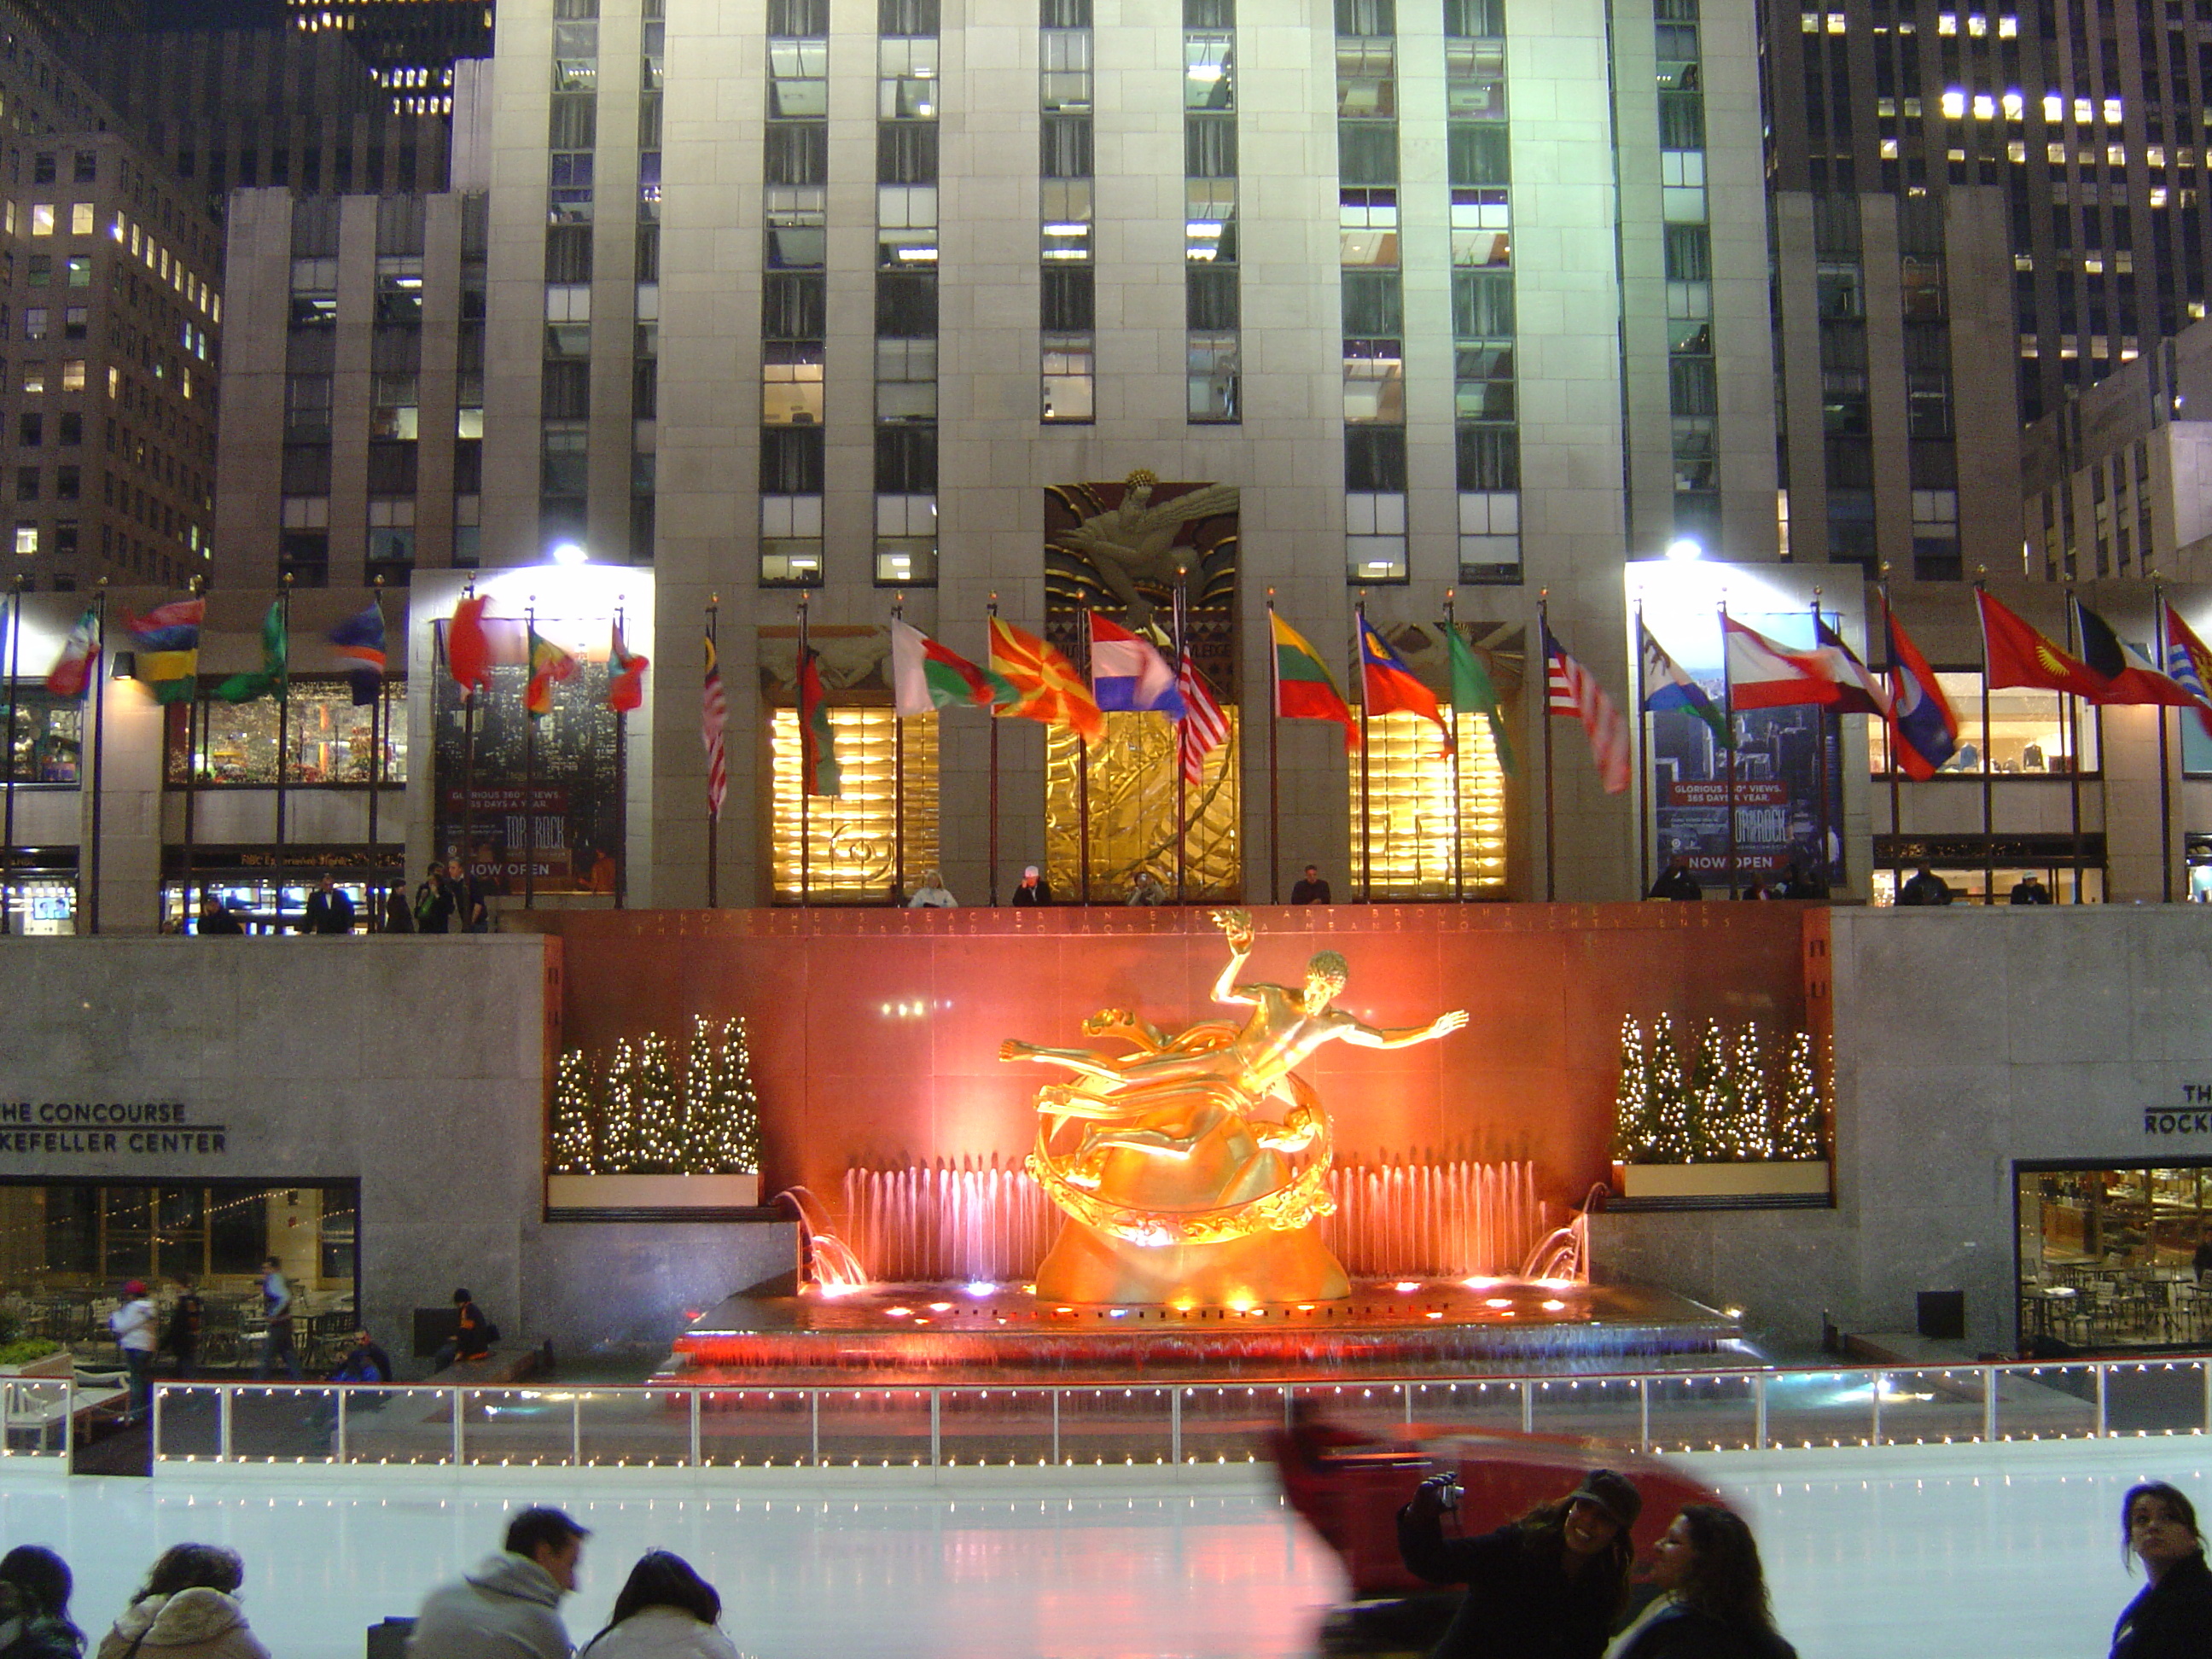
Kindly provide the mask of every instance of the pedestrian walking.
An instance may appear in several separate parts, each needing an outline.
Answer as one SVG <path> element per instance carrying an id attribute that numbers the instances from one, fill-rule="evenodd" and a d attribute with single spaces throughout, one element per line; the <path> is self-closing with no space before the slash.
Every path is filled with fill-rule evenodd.
<path id="1" fill-rule="evenodd" d="M 270 1659 L 267 1650 L 252 1633 L 235 1594 L 243 1580 L 243 1560 L 235 1552 L 214 1545 L 187 1543 L 172 1547 L 156 1561 L 146 1582 L 99 1646 L 98 1659 Z"/>
<path id="2" fill-rule="evenodd" d="M 1649 1582 L 1656 1591 L 1607 1650 L 1607 1659 L 1796 1659 L 1795 1650 L 1775 1631 L 1756 1541 L 1745 1522 L 1732 1512 L 1714 1504 L 1686 1505 L 1656 1547 Z"/>
<path id="3" fill-rule="evenodd" d="M 571 1659 L 572 1645 L 558 1610 L 562 1596 L 575 1590 L 582 1544 L 590 1534 L 560 1510 L 532 1507 L 515 1516 L 507 1528 L 502 1552 L 491 1555 L 459 1581 L 434 1589 L 423 1603 L 408 1644 L 408 1659 Z"/>
<path id="4" fill-rule="evenodd" d="M 295 1300 L 290 1286 L 282 1273 L 279 1259 L 273 1256 L 265 1259 L 261 1286 L 266 1326 L 264 1347 L 255 1371 L 256 1381 L 266 1380 L 273 1366 L 280 1361 L 295 1382 L 303 1380 L 294 1347 Z"/>
<path id="5" fill-rule="evenodd" d="M 2155 1481 L 2134 1485 L 2124 1496 L 2122 1514 L 2123 1555 L 2141 1561 L 2149 1584 L 2124 1609 L 2115 1628 L 2110 1659 L 2200 1659 L 2212 1650 L 2212 1571 L 2208 1571 L 2203 1540 L 2191 1500 L 2170 1484 Z"/>
<path id="6" fill-rule="evenodd" d="M 607 1626 L 583 1646 L 578 1659 L 738 1659 L 737 1649 L 719 1626 L 722 1604 L 719 1594 L 684 1559 L 666 1551 L 653 1550 L 639 1559 L 617 1598 Z"/>
<path id="7" fill-rule="evenodd" d="M 121 1304 L 109 1317 L 108 1326 L 118 1344 L 129 1374 L 129 1413 L 133 1419 L 145 1414 L 150 1408 L 151 1372 L 155 1351 L 158 1316 L 143 1280 L 133 1279 L 124 1285 Z"/>

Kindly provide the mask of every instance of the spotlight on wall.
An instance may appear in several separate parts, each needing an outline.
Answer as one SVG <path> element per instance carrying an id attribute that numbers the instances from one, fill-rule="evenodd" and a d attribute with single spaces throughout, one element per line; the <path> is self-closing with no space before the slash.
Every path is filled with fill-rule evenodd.
<path id="1" fill-rule="evenodd" d="M 550 557 L 556 564 L 566 567 L 580 566 L 588 562 L 587 551 L 580 544 L 574 541 L 563 541 L 554 545 L 550 550 Z"/>
<path id="2" fill-rule="evenodd" d="M 1666 550 L 1666 556 L 1669 561 L 1683 562 L 1694 561 L 1702 557 L 1704 548 L 1697 540 L 1685 537 L 1670 541 Z"/>

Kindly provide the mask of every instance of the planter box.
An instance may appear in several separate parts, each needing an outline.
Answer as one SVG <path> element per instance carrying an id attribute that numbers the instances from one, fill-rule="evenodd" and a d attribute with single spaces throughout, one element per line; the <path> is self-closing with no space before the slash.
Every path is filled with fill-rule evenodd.
<path id="1" fill-rule="evenodd" d="M 73 1376 L 74 1362 L 70 1351 L 65 1346 L 58 1352 L 38 1359 L 15 1365 L 0 1366 L 0 1375 L 33 1378 L 63 1379 Z"/>
<path id="2" fill-rule="evenodd" d="M 756 1173 L 711 1175 L 547 1176 L 545 1206 L 549 1214 L 575 1213 L 639 1215 L 678 1218 L 685 1212 L 722 1212 L 754 1208 L 759 1201 L 760 1176 Z"/>
<path id="3" fill-rule="evenodd" d="M 1613 1186 L 1621 1197 L 1630 1200 L 1686 1200 L 1778 1197 L 1826 1200 L 1830 1192 L 1830 1163 L 1820 1160 L 1783 1163 L 1717 1163 L 1680 1164 L 1614 1164 Z"/>

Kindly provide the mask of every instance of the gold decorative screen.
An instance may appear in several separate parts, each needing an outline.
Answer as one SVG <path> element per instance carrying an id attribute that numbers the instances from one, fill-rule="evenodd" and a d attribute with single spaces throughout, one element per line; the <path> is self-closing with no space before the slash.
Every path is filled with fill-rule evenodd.
<path id="1" fill-rule="evenodd" d="M 1108 712 L 1106 740 L 1090 752 L 1088 782 L 1090 902 L 1117 904 L 1128 899 L 1139 871 L 1150 871 L 1172 901 L 1176 885 L 1176 725 L 1153 713 Z M 1231 902 L 1242 896 L 1238 765 L 1242 711 L 1229 707 L 1230 738 L 1207 755 L 1202 783 L 1185 786 L 1184 899 L 1188 902 Z M 1080 902 L 1085 891 L 1081 876 L 1083 788 L 1079 780 L 1079 739 L 1065 727 L 1053 727 L 1047 740 L 1047 879 L 1057 901 Z"/>
<path id="2" fill-rule="evenodd" d="M 772 709 L 772 880 L 775 903 L 800 902 L 803 874 L 805 902 L 812 903 L 890 902 L 901 874 L 896 842 L 903 795 L 903 890 L 909 894 L 938 862 L 939 821 L 938 714 L 933 713 L 900 720 L 888 707 L 833 707 L 829 712 L 843 790 L 840 798 L 808 798 L 803 850 L 799 810 L 802 766 L 797 714 L 789 707 Z M 898 733 L 904 727 L 902 783 Z"/>
<path id="3" fill-rule="evenodd" d="M 1381 716 L 1368 722 L 1366 761 L 1355 752 L 1349 766 L 1352 893 L 1380 900 L 1451 899 L 1463 888 L 1467 896 L 1502 897 L 1506 883 L 1506 806 L 1504 779 L 1487 720 L 1479 714 L 1458 714 L 1446 707 L 1459 745 L 1458 799 L 1455 806 L 1453 761 L 1441 753 L 1441 734 L 1431 721 L 1407 713 Z M 1363 777 L 1370 795 L 1363 804 Z"/>

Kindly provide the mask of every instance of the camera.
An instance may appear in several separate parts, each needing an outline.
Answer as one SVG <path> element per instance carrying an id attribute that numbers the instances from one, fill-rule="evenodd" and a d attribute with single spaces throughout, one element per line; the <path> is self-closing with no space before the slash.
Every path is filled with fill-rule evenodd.
<path id="1" fill-rule="evenodd" d="M 1462 1490 L 1455 1474 L 1446 1472 L 1426 1479 L 1422 1484 L 1432 1492 L 1440 1508 L 1447 1512 L 1458 1509 Z"/>

